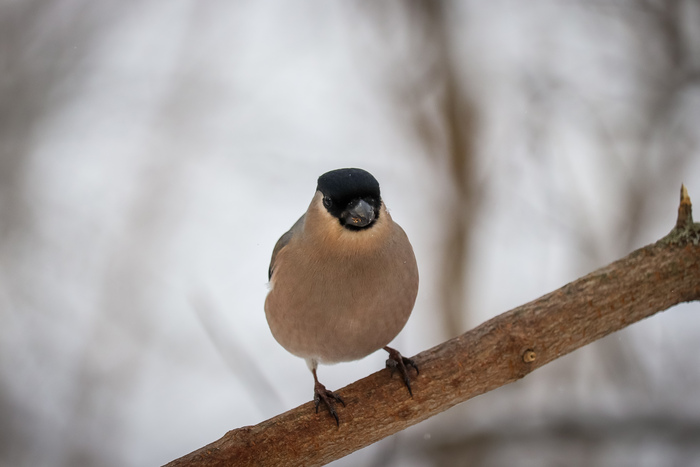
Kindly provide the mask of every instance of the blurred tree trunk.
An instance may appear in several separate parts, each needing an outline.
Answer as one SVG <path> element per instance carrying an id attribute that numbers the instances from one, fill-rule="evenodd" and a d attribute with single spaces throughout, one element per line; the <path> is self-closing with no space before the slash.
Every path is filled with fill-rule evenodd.
<path id="1" fill-rule="evenodd" d="M 434 77 L 441 92 L 439 104 L 442 122 L 443 141 L 437 142 L 424 131 L 424 143 L 432 154 L 445 154 L 451 183 L 448 188 L 444 222 L 444 241 L 442 249 L 442 269 L 438 280 L 440 308 L 443 318 L 443 333 L 448 338 L 457 335 L 465 329 L 466 317 L 470 314 L 466 298 L 468 294 L 468 273 L 471 262 L 470 247 L 474 221 L 478 211 L 479 201 L 475 187 L 475 163 L 476 159 L 475 136 L 477 131 L 476 120 L 476 108 L 472 104 L 460 72 L 453 48 L 452 27 L 450 20 L 454 7 L 448 2 L 426 0 L 414 5 L 418 14 L 426 24 L 427 36 L 432 43 L 430 49 L 434 51 L 435 69 Z"/>

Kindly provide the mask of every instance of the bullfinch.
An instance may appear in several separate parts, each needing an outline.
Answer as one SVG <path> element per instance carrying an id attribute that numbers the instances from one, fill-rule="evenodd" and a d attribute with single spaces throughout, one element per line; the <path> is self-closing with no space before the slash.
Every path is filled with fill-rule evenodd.
<path id="1" fill-rule="evenodd" d="M 356 168 L 344 168 L 331 171 L 319 177 L 316 191 L 306 212 L 275 244 L 269 269 L 270 290 L 265 301 L 265 314 L 273 336 L 287 351 L 305 360 L 314 377 L 314 398 L 316 413 L 322 401 L 339 425 L 335 402 L 346 405 L 340 396 L 325 388 L 317 378 L 317 365 L 358 360 L 382 348 L 390 354 L 386 367 L 400 372 L 412 397 L 408 370 L 412 367 L 418 373 L 416 364 L 388 345 L 404 327 L 412 311 L 417 294 L 419 281 L 417 265 L 412 247 L 403 229 L 393 221 L 382 200 L 378 181 L 367 171 Z"/>

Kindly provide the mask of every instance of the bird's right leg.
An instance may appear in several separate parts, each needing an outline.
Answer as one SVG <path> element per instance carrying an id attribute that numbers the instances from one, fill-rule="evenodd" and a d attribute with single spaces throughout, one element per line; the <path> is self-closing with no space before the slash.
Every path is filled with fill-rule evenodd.
<path id="1" fill-rule="evenodd" d="M 402 356 L 399 351 L 390 347 L 386 346 L 383 349 L 389 353 L 389 358 L 386 362 L 386 367 L 390 369 L 392 377 L 397 368 L 401 374 L 411 397 L 413 397 L 408 370 L 411 367 L 419 374 L 418 368 L 415 362 L 411 359 Z"/>
<path id="2" fill-rule="evenodd" d="M 324 385 L 320 383 L 317 377 L 315 365 L 311 370 L 315 381 L 314 390 L 314 400 L 316 412 L 317 414 L 321 400 L 328 409 L 330 413 L 335 419 L 337 425 L 339 426 L 339 418 L 335 409 L 335 401 L 339 402 L 345 406 L 345 403 L 342 398 L 331 391 L 327 390 Z"/>

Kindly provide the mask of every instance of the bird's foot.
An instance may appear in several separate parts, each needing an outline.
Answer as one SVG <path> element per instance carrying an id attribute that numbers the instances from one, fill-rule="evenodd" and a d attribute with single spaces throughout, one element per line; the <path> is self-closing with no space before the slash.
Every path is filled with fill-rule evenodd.
<path id="1" fill-rule="evenodd" d="M 345 403 L 341 397 L 331 391 L 327 390 L 324 385 L 317 381 L 316 380 L 314 388 L 314 401 L 316 412 L 317 414 L 321 401 L 327 407 L 329 412 L 335 419 L 337 425 L 339 426 L 339 418 L 335 409 L 335 401 L 340 402 L 345 408 Z"/>
<path id="2" fill-rule="evenodd" d="M 412 392 L 408 370 L 408 366 L 416 370 L 416 374 L 419 374 L 419 370 L 415 362 L 411 359 L 402 356 L 399 351 L 396 350 L 387 346 L 383 348 L 389 353 L 389 357 L 386 361 L 386 367 L 390 369 L 392 377 L 397 368 L 402 376 L 405 384 L 412 398 Z"/>

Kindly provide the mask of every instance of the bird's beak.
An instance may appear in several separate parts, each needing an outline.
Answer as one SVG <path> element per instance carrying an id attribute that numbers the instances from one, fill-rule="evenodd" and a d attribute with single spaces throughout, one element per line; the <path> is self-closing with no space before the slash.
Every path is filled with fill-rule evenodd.
<path id="1" fill-rule="evenodd" d="M 362 228 L 372 223 L 375 218 L 374 208 L 367 202 L 365 200 L 359 199 L 350 206 L 347 211 L 343 212 L 342 216 L 346 224 L 355 227 Z"/>

